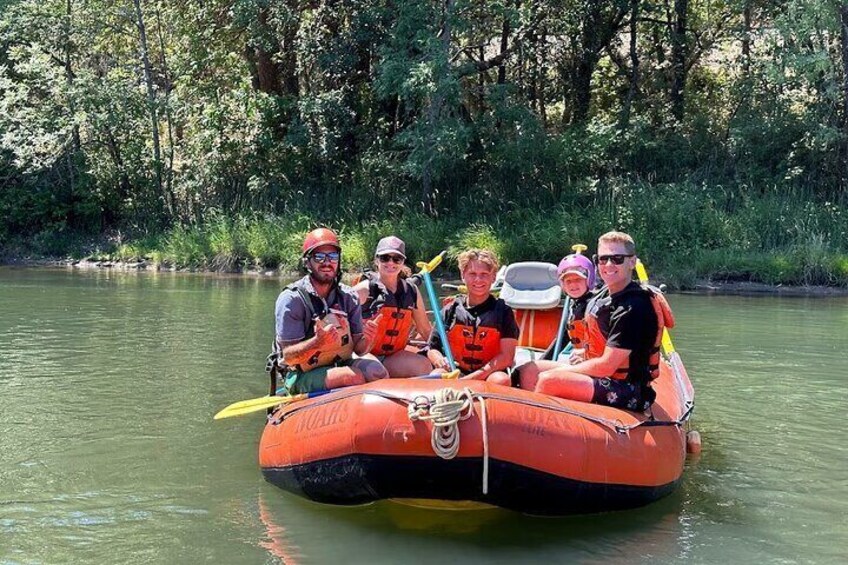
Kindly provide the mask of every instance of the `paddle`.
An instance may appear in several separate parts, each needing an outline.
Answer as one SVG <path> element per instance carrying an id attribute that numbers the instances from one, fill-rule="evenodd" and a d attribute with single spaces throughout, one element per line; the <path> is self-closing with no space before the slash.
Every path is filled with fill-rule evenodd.
<path id="1" fill-rule="evenodd" d="M 559 326 L 555 348 L 553 354 L 553 360 L 557 361 L 561 352 L 564 333 L 565 328 L 570 311 L 571 300 L 569 296 L 567 295 L 564 303 L 563 310 Z M 576 254 L 580 254 L 587 249 L 587 246 L 580 244 L 574 244 L 571 248 Z"/>
<path id="2" fill-rule="evenodd" d="M 239 416 L 256 412 L 282 404 L 288 404 L 323 395 L 341 389 L 337 389 L 321 390 L 289 396 L 265 396 L 236 402 L 229 405 L 214 415 L 213 419 L 216 420 Z M 437 374 L 429 373 L 425 375 L 410 378 L 417 379 L 430 378 L 453 379 L 459 378 L 459 370 L 455 370 L 450 372 Z"/>
<path id="3" fill-rule="evenodd" d="M 552 360 L 557 361 L 561 352 L 565 328 L 569 314 L 571 303 L 571 297 L 566 296 L 564 303 L 555 346 L 553 354 Z"/>
<path id="4" fill-rule="evenodd" d="M 668 329 L 664 327 L 661 341 L 663 349 L 668 359 L 674 370 L 676 376 L 681 385 L 684 389 L 685 398 L 691 403 L 694 399 L 694 389 L 683 366 L 679 355 L 674 348 Z M 637 259 L 636 270 L 639 282 L 643 284 L 648 284 L 648 275 L 643 263 Z M 698 434 L 697 439 L 697 447 L 699 453 L 700 451 L 700 437 Z"/>
<path id="5" fill-rule="evenodd" d="M 239 416 L 259 411 L 282 404 L 287 404 L 326 394 L 332 391 L 332 390 L 323 390 L 290 396 L 267 396 L 239 401 L 229 405 L 214 415 L 213 419 L 216 420 Z"/>
<path id="6" fill-rule="evenodd" d="M 663 327 L 662 344 L 663 349 L 667 356 L 669 356 L 676 351 L 671 340 L 670 335 L 667 329 Z M 648 275 L 645 267 L 641 260 L 637 259 L 636 268 L 637 276 L 641 284 L 648 284 Z"/>
<path id="7" fill-rule="evenodd" d="M 430 304 L 433 311 L 437 330 L 444 349 L 444 355 L 448 362 L 451 371 L 456 371 L 456 366 L 450 348 L 441 314 L 441 308 L 434 289 L 430 274 L 442 261 L 447 251 L 443 251 L 428 263 L 418 261 L 417 265 L 420 269 L 419 273 L 422 277 L 426 287 Z"/>

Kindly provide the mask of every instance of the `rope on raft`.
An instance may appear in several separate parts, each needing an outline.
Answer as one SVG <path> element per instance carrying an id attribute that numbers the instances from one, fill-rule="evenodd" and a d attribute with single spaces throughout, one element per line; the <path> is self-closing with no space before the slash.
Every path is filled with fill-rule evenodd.
<path id="1" fill-rule="evenodd" d="M 461 390 L 446 387 L 438 390 L 433 398 L 423 395 L 416 397 L 414 401 L 408 405 L 408 416 L 411 421 L 429 421 L 433 424 L 431 443 L 435 454 L 446 460 L 454 458 L 459 453 L 460 441 L 459 422 L 465 420 L 474 415 L 474 402 L 475 398 L 479 401 L 480 407 L 483 444 L 483 471 L 482 494 L 488 494 L 489 449 L 485 397 L 476 394 L 468 387 Z"/>

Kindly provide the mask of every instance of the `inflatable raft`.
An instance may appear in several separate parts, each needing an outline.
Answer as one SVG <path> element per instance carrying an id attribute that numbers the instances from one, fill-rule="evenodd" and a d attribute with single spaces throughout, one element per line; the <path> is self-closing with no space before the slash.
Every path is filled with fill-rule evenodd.
<path id="1" fill-rule="evenodd" d="M 532 514 L 559 515 L 619 510 L 645 505 L 671 493 L 680 481 L 686 455 L 686 432 L 684 428 L 694 406 L 694 392 L 678 353 L 671 351 L 662 359 L 660 376 L 653 384 L 658 395 L 650 414 L 634 413 L 476 381 L 429 379 L 388 379 L 344 389 L 280 407 L 270 414 L 259 445 L 259 462 L 266 479 L 280 488 L 319 502 L 344 505 L 360 504 L 385 499 L 412 499 L 428 501 L 470 501 Z M 529 314 L 529 303 L 523 303 L 522 337 L 527 332 L 550 337 L 550 324 L 559 323 L 557 316 Z M 555 303 L 545 302 L 546 309 L 560 309 L 558 293 Z M 505 283 L 501 296 L 510 295 L 510 285 Z M 523 354 L 534 356 L 531 344 Z"/>

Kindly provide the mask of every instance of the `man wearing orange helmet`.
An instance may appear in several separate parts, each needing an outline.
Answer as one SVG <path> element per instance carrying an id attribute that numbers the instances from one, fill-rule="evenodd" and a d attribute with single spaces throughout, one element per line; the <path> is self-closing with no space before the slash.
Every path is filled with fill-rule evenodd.
<path id="1" fill-rule="evenodd" d="M 310 232 L 304 240 L 302 262 L 308 275 L 284 289 L 278 297 L 275 308 L 276 332 L 276 346 L 279 353 L 278 365 L 285 367 L 285 386 L 291 394 L 296 394 L 360 384 L 389 376 L 377 358 L 367 354 L 375 337 L 378 321 L 371 320 L 363 325 L 359 300 L 349 287 L 340 284 L 341 270 L 341 247 L 335 232 L 326 228 L 319 228 Z M 353 352 L 360 356 L 353 360 Z"/>

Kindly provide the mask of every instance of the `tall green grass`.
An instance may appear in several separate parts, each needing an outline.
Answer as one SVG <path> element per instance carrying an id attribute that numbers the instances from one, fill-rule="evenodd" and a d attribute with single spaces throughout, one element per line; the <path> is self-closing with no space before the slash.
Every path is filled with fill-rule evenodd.
<path id="1" fill-rule="evenodd" d="M 546 209 L 514 207 L 495 213 L 467 207 L 437 219 L 395 207 L 395 217 L 351 218 L 350 213 L 329 225 L 340 233 L 343 246 L 343 269 L 356 272 L 370 266 L 377 240 L 392 233 L 406 240 L 409 262 L 427 261 L 445 248 L 450 253 L 441 274 L 456 275 L 455 257 L 464 249 L 481 246 L 495 251 L 503 263 L 528 260 L 556 262 L 576 243 L 587 243 L 592 254 L 598 235 L 613 228 L 629 232 L 636 239 L 639 256 L 650 266 L 653 277 L 683 288 L 703 279 L 764 282 L 770 284 L 848 286 L 848 216 L 843 212 L 845 203 L 820 202 L 811 194 L 777 190 L 744 190 L 687 183 L 661 184 L 608 182 L 603 205 L 592 195 L 579 202 L 571 200 Z M 218 210 L 198 224 L 178 225 L 167 232 L 115 244 L 101 255 L 125 261 L 141 257 L 158 264 L 180 268 L 226 270 L 259 269 L 293 273 L 299 269 L 301 243 L 307 231 L 321 224 L 307 213 L 279 216 L 255 214 L 234 216 Z M 63 248 L 54 237 L 47 237 L 48 249 Z M 322 209 L 321 217 L 333 217 L 332 210 Z"/>

